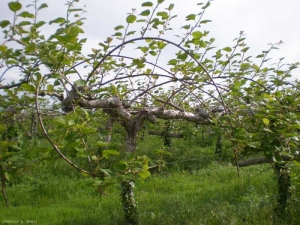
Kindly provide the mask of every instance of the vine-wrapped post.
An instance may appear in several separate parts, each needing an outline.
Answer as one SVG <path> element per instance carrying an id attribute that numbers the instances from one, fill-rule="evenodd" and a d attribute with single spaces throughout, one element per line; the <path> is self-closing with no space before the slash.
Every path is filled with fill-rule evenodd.
<path id="1" fill-rule="evenodd" d="M 134 187 L 134 182 L 130 181 L 123 181 L 121 184 L 121 194 L 120 196 L 123 207 L 123 210 L 125 214 L 125 221 L 126 225 L 138 225 L 139 223 L 139 221 L 137 209 L 133 191 Z"/>
<path id="2" fill-rule="evenodd" d="M 289 175 L 290 169 L 288 163 L 283 162 L 278 162 L 276 163 L 275 164 L 275 169 L 276 169 L 279 176 L 278 179 L 278 193 L 277 206 L 275 212 L 276 212 L 279 219 L 283 219 L 285 216 L 289 216 L 287 214 L 287 208 L 292 195 L 292 184 L 290 174 Z"/>
<path id="3" fill-rule="evenodd" d="M 8 199 L 6 193 L 6 189 L 5 184 L 6 180 L 4 171 L 1 165 L 0 166 L 0 171 L 1 187 L 1 191 L 3 195 L 4 200 L 7 207 L 9 206 Z"/>
<path id="4" fill-rule="evenodd" d="M 222 151 L 222 136 L 220 133 L 217 138 L 216 146 L 215 153 L 217 155 L 221 155 Z"/>

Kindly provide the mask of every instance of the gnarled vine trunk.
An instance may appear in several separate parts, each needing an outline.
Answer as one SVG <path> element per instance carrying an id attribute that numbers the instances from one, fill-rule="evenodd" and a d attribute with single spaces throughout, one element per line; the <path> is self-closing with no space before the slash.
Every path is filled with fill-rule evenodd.
<path id="1" fill-rule="evenodd" d="M 134 131 L 133 133 L 127 133 L 126 135 L 125 142 L 126 148 L 126 152 L 134 152 L 136 150 L 137 142 L 136 143 L 137 139 L 136 141 L 137 137 L 137 135 Z"/>
<path id="2" fill-rule="evenodd" d="M 108 114 L 113 118 L 120 120 L 122 125 L 126 132 L 125 142 L 126 152 L 135 152 L 137 145 L 137 135 L 142 126 L 143 122 L 147 120 L 153 123 L 157 121 L 157 119 L 169 120 L 176 119 L 181 119 L 200 124 L 212 124 L 210 117 L 207 113 L 196 113 L 186 112 L 180 109 L 174 110 L 165 109 L 164 107 L 145 107 L 139 110 L 130 110 L 131 103 L 124 103 L 118 96 L 113 96 L 103 99 L 95 99 L 83 98 L 78 93 L 82 91 L 77 88 L 74 85 L 66 98 L 60 99 L 62 102 L 62 110 L 66 112 L 72 111 L 74 107 L 74 102 L 84 108 L 102 108 L 104 112 Z M 123 180 L 121 183 L 121 199 L 125 215 L 125 224 L 139 224 L 138 215 L 133 190 L 134 184 L 132 180 Z M 49 93 L 47 94 L 53 97 L 53 94 Z"/>

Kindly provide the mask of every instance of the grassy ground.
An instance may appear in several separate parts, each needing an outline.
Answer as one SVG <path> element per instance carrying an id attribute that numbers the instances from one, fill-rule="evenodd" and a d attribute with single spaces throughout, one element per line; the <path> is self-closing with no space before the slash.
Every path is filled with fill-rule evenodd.
<path id="1" fill-rule="evenodd" d="M 277 180 L 269 166 L 252 167 L 241 170 L 241 178 L 237 177 L 235 168 L 229 165 L 221 165 L 213 163 L 207 167 L 200 170 L 187 172 L 183 171 L 177 172 L 165 171 L 159 174 L 155 174 L 141 182 L 137 182 L 135 191 L 141 223 L 146 225 L 167 224 L 165 225 L 188 224 L 194 225 L 205 224 L 276 224 L 273 211 L 276 203 L 276 190 Z M 101 197 L 92 185 L 93 181 L 91 178 L 84 178 L 74 172 L 69 173 L 69 166 L 60 162 L 52 164 L 48 163 L 38 167 L 29 174 L 24 175 L 18 182 L 7 189 L 10 205 L 9 209 L 5 207 L 2 197 L 0 197 L 0 221 L 11 220 L 32 220 L 38 224 L 55 224 L 59 225 L 70 224 L 82 225 L 105 224 L 123 224 L 123 214 L 119 199 L 119 185 L 112 187 L 105 197 Z M 299 224 L 300 219 L 299 212 L 295 211 L 290 219 L 277 224 Z"/>
<path id="2" fill-rule="evenodd" d="M 296 197 L 290 208 L 290 216 L 283 221 L 277 221 L 273 210 L 276 205 L 277 189 L 277 177 L 269 165 L 254 166 L 241 169 L 239 178 L 235 168 L 230 163 L 230 151 L 224 151 L 222 157 L 222 163 L 214 162 L 221 160 L 215 158 L 213 147 L 201 148 L 196 141 L 186 142 L 175 140 L 172 148 L 167 150 L 173 155 L 163 157 L 168 164 L 167 169 L 144 180 L 136 183 L 135 192 L 141 224 L 146 225 L 213 225 L 256 224 L 260 225 L 269 224 L 300 224 L 299 182 L 296 191 Z M 7 194 L 9 199 L 10 207 L 5 207 L 4 201 L 0 193 L 0 223 L 7 223 L 11 220 L 23 220 L 24 224 L 28 221 L 36 224 L 55 225 L 73 224 L 80 225 L 114 225 L 123 224 L 123 213 L 119 198 L 120 189 L 119 185 L 112 186 L 106 191 L 106 195 L 102 197 L 93 185 L 94 179 L 84 177 L 64 162 L 59 159 L 54 161 L 47 161 L 40 164 L 25 173 L 12 185 L 7 187 Z M 139 154 L 146 154 L 153 158 L 159 159 L 161 157 L 153 151 L 161 148 L 160 138 L 153 137 L 139 145 Z"/>

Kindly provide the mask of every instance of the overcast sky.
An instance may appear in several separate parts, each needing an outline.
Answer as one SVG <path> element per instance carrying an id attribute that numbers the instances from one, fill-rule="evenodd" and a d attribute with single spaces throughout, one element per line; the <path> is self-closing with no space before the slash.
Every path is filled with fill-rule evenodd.
<path id="1" fill-rule="evenodd" d="M 284 44 L 280 46 L 280 50 L 272 53 L 271 57 L 277 62 L 280 57 L 285 57 L 285 63 L 300 62 L 300 31 L 299 27 L 300 19 L 300 0 L 240 0 L 214 0 L 205 13 L 204 18 L 213 20 L 202 28 L 210 31 L 210 37 L 216 38 L 215 47 L 222 48 L 228 46 L 233 47 L 232 40 L 238 36 L 240 31 L 244 31 L 247 39 L 247 43 L 250 48 L 249 53 L 254 56 L 260 54 L 262 50 L 267 50 L 269 46 L 267 44 L 282 41 Z M 85 52 L 87 52 L 98 43 L 105 40 L 115 32 L 114 27 L 118 25 L 125 25 L 127 13 L 130 13 L 132 8 L 136 8 L 138 12 L 141 12 L 141 3 L 147 1 L 135 0 L 80 0 L 79 6 L 86 5 L 87 12 L 85 15 L 86 19 L 84 27 L 85 35 L 88 39 L 88 43 Z M 192 13 L 198 13 L 201 7 L 195 6 L 202 0 L 165 0 L 162 9 L 168 7 L 169 3 L 174 3 L 175 5 L 173 14 L 177 14 L 178 18 L 174 19 L 171 24 L 177 34 L 183 31 L 178 28 L 186 24 L 185 20 L 185 16 Z M 39 0 L 40 3 L 46 2 L 50 7 L 41 11 L 40 19 L 48 21 L 60 16 L 65 17 L 66 6 L 64 6 L 65 0 Z M 12 15 L 7 6 L 8 0 L 0 0 L 0 20 L 8 19 L 12 20 Z M 19 1 L 25 6 L 33 1 L 23 0 Z M 299 69 L 294 73 L 294 77 L 300 77 Z M 1 35 L 0 41 L 4 40 Z"/>

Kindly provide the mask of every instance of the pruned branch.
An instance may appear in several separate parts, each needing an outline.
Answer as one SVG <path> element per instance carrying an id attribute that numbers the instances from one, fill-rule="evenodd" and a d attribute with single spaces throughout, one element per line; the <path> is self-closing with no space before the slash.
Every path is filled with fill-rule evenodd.
<path id="1" fill-rule="evenodd" d="M 199 124 L 206 125 L 213 124 L 209 116 L 200 114 L 182 111 L 176 110 L 166 110 L 163 108 L 159 107 L 155 107 L 150 109 L 149 109 L 152 113 L 154 115 L 158 118 L 167 120 L 174 119 L 180 119 L 185 120 Z"/>
<path id="2" fill-rule="evenodd" d="M 246 167 L 248 166 L 262 164 L 275 162 L 273 158 L 272 159 L 268 159 L 264 157 L 260 157 L 262 158 L 256 158 L 250 159 L 243 161 L 237 162 L 236 166 L 237 165 L 239 167 Z M 296 158 L 290 156 L 284 155 L 281 156 L 283 161 L 292 161 Z"/>
<path id="3" fill-rule="evenodd" d="M 63 94 L 53 92 L 41 91 L 38 93 L 40 94 L 38 95 L 43 97 L 47 95 L 47 96 L 54 97 L 61 101 L 61 103 L 64 99 L 64 98 Z"/>
<path id="4" fill-rule="evenodd" d="M 130 105 L 125 105 L 117 96 L 113 96 L 108 98 L 102 99 L 95 99 L 91 100 L 81 97 L 79 93 L 72 89 L 69 94 L 69 96 L 64 99 L 62 108 L 65 112 L 69 112 L 73 110 L 74 104 L 76 104 L 84 108 L 94 109 L 97 108 L 102 108 L 105 112 L 109 114 L 113 117 L 118 117 L 124 121 L 132 119 L 132 115 L 129 110 Z M 144 117 L 151 122 L 155 122 L 156 118 L 165 119 L 165 120 L 174 119 L 181 119 L 205 125 L 212 124 L 209 114 L 197 113 L 185 112 L 181 110 L 166 110 L 161 107 L 148 107 L 140 110 L 135 114 L 139 115 L 140 112 L 148 116 Z"/>
<path id="5" fill-rule="evenodd" d="M 165 101 L 161 99 L 157 98 L 154 99 L 158 102 L 164 103 L 165 105 L 169 105 L 174 108 L 181 111 L 185 111 L 183 109 L 168 101 Z"/>
<path id="6" fill-rule="evenodd" d="M 177 133 L 168 133 L 157 131 L 149 131 L 149 133 L 148 131 L 149 135 L 155 135 L 168 137 L 177 138 L 183 138 L 184 136 L 183 134 Z"/>

